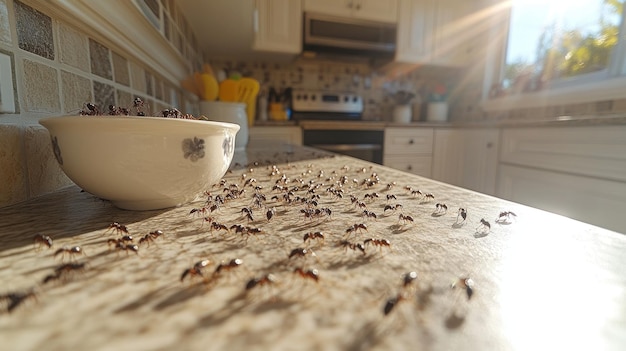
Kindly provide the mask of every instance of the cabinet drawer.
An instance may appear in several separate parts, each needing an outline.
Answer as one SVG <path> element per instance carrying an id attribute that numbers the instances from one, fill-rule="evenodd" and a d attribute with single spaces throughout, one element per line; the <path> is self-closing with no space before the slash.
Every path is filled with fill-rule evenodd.
<path id="1" fill-rule="evenodd" d="M 393 128 L 385 128 L 384 147 L 384 154 L 402 155 L 413 154 L 432 155 L 433 145 L 433 128 Z"/>
<path id="2" fill-rule="evenodd" d="M 388 167 L 407 172 L 426 177 L 431 177 L 431 170 L 432 156 L 385 156 L 383 161 L 383 165 Z"/>
<path id="3" fill-rule="evenodd" d="M 594 126 L 590 127 L 556 127 L 534 128 L 513 128 L 504 130 L 502 136 L 500 162 L 568 173 L 595 177 L 613 180 L 626 181 L 626 126 Z"/>

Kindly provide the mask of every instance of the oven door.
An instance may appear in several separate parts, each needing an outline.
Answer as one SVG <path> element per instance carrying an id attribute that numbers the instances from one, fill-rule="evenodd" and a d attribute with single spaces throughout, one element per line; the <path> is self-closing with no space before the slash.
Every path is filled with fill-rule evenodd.
<path id="1" fill-rule="evenodd" d="M 382 164 L 384 132 L 376 130 L 303 130 L 303 144 L 309 146 L 328 151 L 353 157 L 375 163 Z"/>

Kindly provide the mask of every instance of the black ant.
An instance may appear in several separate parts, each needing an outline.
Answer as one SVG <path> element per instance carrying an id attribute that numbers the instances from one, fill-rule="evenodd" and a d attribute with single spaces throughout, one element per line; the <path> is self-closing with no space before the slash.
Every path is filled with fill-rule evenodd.
<path id="1" fill-rule="evenodd" d="M 266 217 L 269 222 L 274 216 L 276 212 L 275 208 L 273 207 L 269 209 L 268 209 L 266 213 Z"/>
<path id="2" fill-rule="evenodd" d="M 435 211 L 432 213 L 437 216 L 441 216 L 445 214 L 447 212 L 448 208 L 446 204 L 441 203 L 437 203 L 435 206 Z"/>
<path id="3" fill-rule="evenodd" d="M 220 231 L 220 230 L 224 230 L 228 232 L 229 230 L 229 228 L 227 226 L 217 222 L 212 222 L 211 225 L 210 229 L 211 231 L 215 230 Z"/>
<path id="4" fill-rule="evenodd" d="M 138 245 L 130 244 L 126 244 L 122 242 L 118 242 L 116 246 L 114 247 L 119 251 L 126 251 L 127 255 L 129 251 L 133 251 L 134 253 L 138 254 L 139 249 Z"/>
<path id="5" fill-rule="evenodd" d="M 461 223 L 465 222 L 465 221 L 467 217 L 467 213 L 466 209 L 462 208 L 459 208 L 457 218 L 456 223 Z M 462 220 L 460 222 L 459 220 L 459 216 Z"/>
<path id="6" fill-rule="evenodd" d="M 397 199 L 396 195 L 391 194 L 387 194 L 386 196 L 386 200 L 388 201 L 393 200 L 397 200 Z"/>
<path id="7" fill-rule="evenodd" d="M 71 260 L 72 256 L 80 255 L 84 255 L 84 252 L 80 246 L 76 246 L 72 247 L 64 247 L 59 249 L 54 253 L 54 257 L 61 255 L 62 259 L 67 254 L 70 258 Z"/>
<path id="8" fill-rule="evenodd" d="M 372 211 L 364 210 L 362 214 L 362 216 L 369 219 L 370 218 L 377 219 L 377 215 L 373 212 Z"/>
<path id="9" fill-rule="evenodd" d="M 498 217 L 495 221 L 497 223 L 506 224 L 511 222 L 512 216 L 516 218 L 517 216 L 514 212 L 510 211 L 501 211 Z"/>
<path id="10" fill-rule="evenodd" d="M 457 286 L 465 290 L 467 297 L 469 301 L 473 295 L 473 289 L 474 283 L 472 279 L 468 277 L 464 278 L 461 278 L 456 282 L 451 285 L 451 288 L 456 288 Z"/>
<path id="11" fill-rule="evenodd" d="M 80 115 L 84 115 L 93 116 L 101 115 L 101 113 L 97 105 L 93 103 L 84 103 L 84 108 L 80 111 Z"/>
<path id="12" fill-rule="evenodd" d="M 413 223 L 414 221 L 413 217 L 409 215 L 405 215 L 401 213 L 400 215 L 399 213 L 399 222 L 403 223 L 401 224 L 407 224 L 405 223 L 409 222 Z"/>
<path id="13" fill-rule="evenodd" d="M 398 294 L 390 298 L 386 301 L 384 306 L 383 308 L 383 312 L 385 316 L 392 312 L 392 310 L 402 301 L 406 299 L 402 293 L 398 293 Z"/>
<path id="14" fill-rule="evenodd" d="M 345 248 L 345 250 L 350 249 L 354 251 L 359 250 L 365 255 L 366 252 L 365 249 L 364 245 L 360 243 L 353 243 L 346 240 L 342 240 L 339 244 L 341 246 Z"/>
<path id="15" fill-rule="evenodd" d="M 394 212 L 399 209 L 403 208 L 404 207 L 400 204 L 395 204 L 397 205 L 386 205 L 384 208 L 384 213 L 389 210 L 394 211 Z"/>
<path id="16" fill-rule="evenodd" d="M 113 247 L 116 248 L 121 245 L 125 245 L 126 243 L 133 242 L 134 238 L 130 235 L 126 235 L 122 237 L 117 239 L 108 239 L 107 242 L 108 245 Z"/>
<path id="17" fill-rule="evenodd" d="M 196 215 L 203 215 L 209 210 L 205 207 L 200 207 L 202 208 L 192 208 L 194 209 L 190 210 L 189 215 L 195 214 Z"/>
<path id="18" fill-rule="evenodd" d="M 188 276 L 198 276 L 203 277 L 203 269 L 211 263 L 211 261 L 209 260 L 203 260 L 197 262 L 190 268 L 184 270 L 181 276 L 180 280 L 181 282 Z"/>
<path id="19" fill-rule="evenodd" d="M 479 226 L 476 228 L 476 232 L 483 234 L 487 234 L 490 232 L 491 226 L 489 222 L 484 219 L 481 219 L 480 222 Z"/>
<path id="20" fill-rule="evenodd" d="M 37 247 L 38 248 L 42 246 L 46 246 L 50 249 L 53 245 L 53 241 L 51 237 L 46 235 L 40 234 L 36 234 L 33 239 L 33 241 Z"/>
<path id="21" fill-rule="evenodd" d="M 424 201 L 431 201 L 435 199 L 435 196 L 431 193 L 427 193 L 425 194 L 424 195 Z"/>
<path id="22" fill-rule="evenodd" d="M 121 224 L 117 222 L 112 222 L 108 227 L 106 231 L 112 230 L 119 234 L 123 233 L 125 234 L 129 234 L 129 232 L 126 226 Z"/>

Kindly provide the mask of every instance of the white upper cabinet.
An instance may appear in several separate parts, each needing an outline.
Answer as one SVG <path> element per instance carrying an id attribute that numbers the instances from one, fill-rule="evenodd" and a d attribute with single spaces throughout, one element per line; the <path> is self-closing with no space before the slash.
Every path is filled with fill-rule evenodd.
<path id="1" fill-rule="evenodd" d="M 475 2 L 463 0 L 399 0 L 399 6 L 396 62 L 430 64 L 450 66 L 463 66 L 469 64 L 476 53 L 482 33 L 486 30 L 483 25 L 485 21 L 481 21 L 477 16 L 478 7 Z"/>
<path id="2" fill-rule="evenodd" d="M 434 19 L 435 3 L 431 0 L 420 1 L 414 0 L 399 0 L 399 11 L 397 33 L 396 61 L 411 63 L 428 61 L 433 50 Z"/>
<path id="3" fill-rule="evenodd" d="M 304 0 L 304 10 L 324 14 L 343 17 L 351 17 L 375 21 L 390 23 L 396 23 L 398 20 L 398 0 Z"/>
<path id="4" fill-rule="evenodd" d="M 299 54 L 302 48 L 302 7 L 300 1 L 286 0 L 255 0 L 254 28 L 255 32 L 253 46 L 253 50 L 282 53 Z"/>

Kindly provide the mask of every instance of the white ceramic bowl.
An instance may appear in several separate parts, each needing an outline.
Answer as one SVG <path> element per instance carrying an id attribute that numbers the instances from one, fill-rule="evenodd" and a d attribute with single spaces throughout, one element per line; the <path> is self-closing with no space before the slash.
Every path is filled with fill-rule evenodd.
<path id="1" fill-rule="evenodd" d="M 235 146 L 235 138 L 239 128 L 237 124 L 184 119 L 155 117 L 109 116 L 61 116 L 41 119 L 39 123 L 49 130 L 55 157 L 68 177 L 84 190 L 96 196 L 110 201 L 117 207 L 132 210 L 150 210 L 177 206 L 194 200 L 223 176 L 231 163 Z"/>

